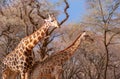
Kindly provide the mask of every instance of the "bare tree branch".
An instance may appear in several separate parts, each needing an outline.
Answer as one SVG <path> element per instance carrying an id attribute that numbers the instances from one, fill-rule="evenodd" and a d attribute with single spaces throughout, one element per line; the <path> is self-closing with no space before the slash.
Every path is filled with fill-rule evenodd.
<path id="1" fill-rule="evenodd" d="M 102 17 L 103 19 L 103 21 L 105 24 L 105 20 L 103 10 L 101 2 L 101 0 L 99 0 L 99 4 L 101 12 Z"/>
<path id="2" fill-rule="evenodd" d="M 4 35 L 5 36 L 9 37 L 9 35 L 7 34 L 15 32 L 10 30 L 10 26 L 8 24 L 7 27 L 5 30 L 4 29 L 0 35 L 0 37 Z"/>
<path id="3" fill-rule="evenodd" d="M 114 7 L 113 5 L 113 8 L 111 12 L 110 12 L 108 17 L 106 21 L 109 23 L 109 22 L 111 19 L 113 15 L 113 14 L 116 10 L 116 8 L 117 10 L 120 4 L 120 1 L 116 3 Z"/>
<path id="4" fill-rule="evenodd" d="M 39 13 L 41 13 L 40 10 L 40 4 L 38 4 L 36 5 L 38 9 L 37 10 L 38 15 L 43 19 L 46 19 L 46 17 L 45 17 L 41 14 Z"/>
<path id="5" fill-rule="evenodd" d="M 114 6 L 112 10 L 109 14 L 107 19 L 106 20 L 103 12 L 103 8 L 101 2 L 101 0 L 99 0 L 99 5 L 101 10 L 101 14 L 103 19 L 104 26 L 103 24 L 104 28 L 104 30 L 103 34 L 104 38 L 102 39 L 104 39 L 105 53 L 105 64 L 104 75 L 104 79 L 108 78 L 107 77 L 107 73 L 109 60 L 109 53 L 108 46 L 110 43 L 112 39 L 116 34 L 113 34 L 109 40 L 107 44 L 107 34 L 108 30 L 109 22 L 110 21 L 115 10 L 119 7 L 119 3 L 118 3 Z"/>
<path id="6" fill-rule="evenodd" d="M 60 24 L 61 26 L 66 20 L 67 22 L 68 17 L 69 19 L 69 13 L 68 15 L 67 9 L 69 8 L 69 4 L 68 4 L 67 0 L 64 0 L 64 1 L 66 5 L 65 9 L 64 10 L 65 15 L 66 13 L 66 18 L 61 21 Z"/>
<path id="7" fill-rule="evenodd" d="M 107 44 L 107 47 L 110 43 L 111 44 L 112 39 L 118 34 L 120 33 L 120 32 L 113 34 L 109 39 L 109 40 Z"/>
<path id="8" fill-rule="evenodd" d="M 65 5 L 66 5 L 64 9 L 64 12 L 66 16 L 59 24 L 61 26 L 66 20 L 67 22 L 67 20 L 69 17 L 69 15 L 67 11 L 69 7 L 69 5 L 67 1 L 68 0 L 64 0 Z M 53 28 L 49 33 L 49 35 L 53 33 L 52 32 L 57 28 Z"/>
<path id="9" fill-rule="evenodd" d="M 53 41 L 55 37 L 58 37 L 64 34 L 59 34 L 54 36 L 47 42 L 49 43 Z"/>
<path id="10" fill-rule="evenodd" d="M 59 25 L 61 25 L 66 21 L 68 21 L 66 20 L 70 17 L 69 16 L 67 12 L 68 7 L 69 9 L 69 5 L 67 1 L 68 0 L 64 0 L 64 1 L 66 5 L 64 9 L 64 11 L 66 15 L 65 19 L 61 21 Z M 52 43 L 53 39 L 57 36 L 53 37 L 51 40 L 49 37 L 45 39 L 43 44 L 42 47 L 43 48 L 45 48 L 46 47 L 47 49 L 47 46 L 51 41 Z M 51 35 L 56 28 L 53 28 L 49 33 L 47 30 L 46 35 L 47 36 Z M 37 10 L 39 14 L 38 15 L 44 19 L 45 19 L 45 17 L 41 15 L 39 10 Z M 42 49 L 45 54 L 46 49 Z M 37 5 L 38 8 L 40 8 L 40 5 Z M 43 55 L 44 55 L 44 54 L 43 53 Z"/>

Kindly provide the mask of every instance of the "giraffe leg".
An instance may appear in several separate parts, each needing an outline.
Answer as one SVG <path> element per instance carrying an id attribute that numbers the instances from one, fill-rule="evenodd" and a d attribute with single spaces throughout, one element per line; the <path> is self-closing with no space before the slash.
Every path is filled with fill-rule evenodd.
<path id="1" fill-rule="evenodd" d="M 25 73 L 25 79 L 32 79 L 30 77 L 31 73 L 31 69 L 29 70 Z"/>
<path id="2" fill-rule="evenodd" d="M 55 75 L 55 79 L 62 79 L 60 77 L 61 73 L 59 73 Z"/>
<path id="3" fill-rule="evenodd" d="M 17 78 L 19 74 L 17 72 L 13 72 L 9 75 L 12 76 L 8 79 L 16 79 Z"/>
<path id="4" fill-rule="evenodd" d="M 55 79 L 59 79 L 59 75 L 55 75 Z"/>
<path id="5" fill-rule="evenodd" d="M 18 73 L 9 69 L 10 68 L 5 68 L 2 72 L 2 79 L 16 79 L 16 78 L 18 75 Z"/>
<path id="6" fill-rule="evenodd" d="M 21 75 L 21 79 L 25 79 L 25 73 L 22 72 Z"/>
<path id="7" fill-rule="evenodd" d="M 25 79 L 29 79 L 28 76 L 29 78 L 29 73 L 27 71 L 25 74 Z"/>
<path id="8" fill-rule="evenodd" d="M 11 75 L 8 74 L 10 74 L 10 70 L 8 68 L 4 68 L 2 71 L 2 79 L 9 79 L 7 78 Z"/>
<path id="9" fill-rule="evenodd" d="M 60 76 L 63 70 L 61 66 L 56 66 L 54 71 L 56 72 L 55 75 L 55 79 L 61 79 Z"/>
<path id="10" fill-rule="evenodd" d="M 2 73 L 2 79 L 7 79 L 7 73 L 3 72 Z"/>

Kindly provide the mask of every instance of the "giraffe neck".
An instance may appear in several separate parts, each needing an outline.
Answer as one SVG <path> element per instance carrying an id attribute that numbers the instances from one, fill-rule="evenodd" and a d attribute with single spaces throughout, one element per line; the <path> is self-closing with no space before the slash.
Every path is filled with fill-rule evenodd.
<path id="1" fill-rule="evenodd" d="M 58 52 L 55 54 L 46 59 L 43 63 L 43 68 L 50 65 L 51 64 L 53 64 L 53 66 L 58 65 L 59 66 L 63 65 L 66 61 L 68 61 L 75 52 L 77 48 L 78 48 L 82 41 L 82 37 L 80 34 L 78 37 L 70 46 L 63 50 L 59 52 Z"/>
<path id="2" fill-rule="evenodd" d="M 82 41 L 82 38 L 80 34 L 78 37 L 70 46 L 63 50 L 49 57 L 43 62 L 42 62 L 41 66 L 42 65 L 41 67 L 44 69 L 45 68 L 46 70 L 46 67 L 48 67 L 49 68 L 48 69 L 52 67 L 49 67 L 48 66 L 50 66 L 52 64 L 54 66 L 59 65 L 57 66 L 62 66 L 66 61 L 70 59 L 73 54 L 74 54 L 76 49 L 78 48 Z M 39 72 L 42 73 L 42 72 L 43 71 Z"/>
<path id="3" fill-rule="evenodd" d="M 77 38 L 70 46 L 63 50 L 51 56 L 49 57 L 51 58 L 46 59 L 44 62 L 44 63 L 46 67 L 46 63 L 49 62 L 51 63 L 52 60 L 52 64 L 54 61 L 56 65 L 63 65 L 66 61 L 70 59 L 71 57 L 75 52 L 77 48 L 78 48 L 82 41 L 82 37 L 80 34 Z"/>
<path id="4" fill-rule="evenodd" d="M 81 45 L 82 39 L 81 35 L 79 35 L 75 41 L 67 48 L 66 47 L 66 51 L 72 55 L 74 54 L 77 48 Z"/>
<path id="5" fill-rule="evenodd" d="M 48 31 L 49 26 L 46 22 L 44 25 L 32 34 L 26 38 L 28 39 L 24 41 L 26 45 L 25 45 L 27 49 L 32 50 L 35 45 L 45 36 L 47 29 Z"/>
<path id="6" fill-rule="evenodd" d="M 75 52 L 76 50 L 80 45 L 82 41 L 82 38 L 80 34 L 78 37 L 70 46 L 60 52 L 63 53 L 65 56 L 63 58 L 67 59 L 71 58 L 71 57 Z M 68 58 L 66 58 L 66 57 L 67 57 Z"/>

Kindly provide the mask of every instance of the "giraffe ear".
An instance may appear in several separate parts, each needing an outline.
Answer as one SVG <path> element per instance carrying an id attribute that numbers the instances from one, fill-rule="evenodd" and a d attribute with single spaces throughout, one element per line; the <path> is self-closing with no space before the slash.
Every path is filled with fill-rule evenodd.
<path id="1" fill-rule="evenodd" d="M 44 21 L 47 22 L 49 20 L 45 19 Z"/>
<path id="2" fill-rule="evenodd" d="M 50 14 L 48 14 L 48 20 L 51 21 L 52 19 Z"/>
<path id="3" fill-rule="evenodd" d="M 54 20 L 54 15 L 52 14 L 47 14 L 47 16 L 48 18 L 44 20 L 48 22 L 53 22 Z"/>
<path id="4" fill-rule="evenodd" d="M 50 21 L 49 20 L 50 15 L 48 14 L 45 16 L 48 17 L 43 20 L 46 22 Z"/>
<path id="5" fill-rule="evenodd" d="M 86 32 L 83 32 L 81 36 L 82 37 L 84 37 L 86 34 Z"/>

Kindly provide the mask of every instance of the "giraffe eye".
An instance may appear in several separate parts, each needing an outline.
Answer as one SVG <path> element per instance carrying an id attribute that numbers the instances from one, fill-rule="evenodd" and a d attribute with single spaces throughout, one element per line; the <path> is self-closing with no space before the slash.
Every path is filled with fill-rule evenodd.
<path id="1" fill-rule="evenodd" d="M 85 37 L 89 37 L 89 35 L 85 35 Z"/>
<path id="2" fill-rule="evenodd" d="M 54 20 L 51 20 L 52 23 Z"/>

